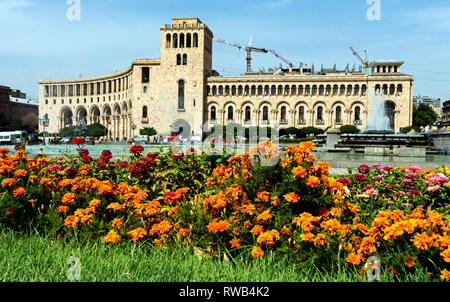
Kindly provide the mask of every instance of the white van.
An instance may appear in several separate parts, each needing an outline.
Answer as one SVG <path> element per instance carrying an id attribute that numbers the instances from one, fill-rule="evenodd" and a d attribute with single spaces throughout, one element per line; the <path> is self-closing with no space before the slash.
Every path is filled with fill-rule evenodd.
<path id="1" fill-rule="evenodd" d="M 15 145 L 21 143 L 23 137 L 24 137 L 28 134 L 24 131 L 15 131 L 11 132 L 0 132 L 0 144 L 3 145 Z"/>

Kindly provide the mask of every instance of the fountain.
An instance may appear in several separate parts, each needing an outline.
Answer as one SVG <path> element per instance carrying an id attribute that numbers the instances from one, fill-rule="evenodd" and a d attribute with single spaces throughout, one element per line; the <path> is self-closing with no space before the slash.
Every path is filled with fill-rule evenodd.
<path id="1" fill-rule="evenodd" d="M 367 120 L 367 127 L 361 132 L 364 134 L 394 134 L 395 132 L 390 127 L 390 121 L 386 114 L 386 105 L 385 98 L 383 93 L 374 94 L 369 90 L 369 94 L 371 102 L 371 113 Z"/>

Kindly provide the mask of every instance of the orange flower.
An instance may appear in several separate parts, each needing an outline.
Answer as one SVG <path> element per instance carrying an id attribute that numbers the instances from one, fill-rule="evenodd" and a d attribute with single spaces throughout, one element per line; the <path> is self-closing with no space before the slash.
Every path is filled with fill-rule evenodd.
<path id="1" fill-rule="evenodd" d="M 90 201 L 89 206 L 94 208 L 100 205 L 101 203 L 101 201 L 97 199 L 93 199 L 95 200 Z"/>
<path id="2" fill-rule="evenodd" d="M 229 241 L 229 242 L 231 246 L 231 248 L 239 248 L 241 244 L 240 239 L 235 238 Z"/>
<path id="3" fill-rule="evenodd" d="M 114 211 L 114 212 L 119 211 L 120 211 L 126 208 L 126 205 L 117 203 L 112 203 L 107 206 L 107 209 L 110 209 Z"/>
<path id="4" fill-rule="evenodd" d="M 112 243 L 114 244 L 120 241 L 121 238 L 120 235 L 117 234 L 115 230 L 110 230 L 106 236 L 105 235 L 104 241 L 108 243 Z"/>
<path id="5" fill-rule="evenodd" d="M 254 258 L 259 258 L 261 259 L 264 254 L 264 251 L 258 246 L 253 246 L 251 253 L 251 256 Z"/>
<path id="6" fill-rule="evenodd" d="M 6 178 L 8 179 L 4 179 L 1 184 L 3 187 L 8 186 L 10 187 L 14 185 L 16 181 L 15 179 L 11 178 Z"/>
<path id="7" fill-rule="evenodd" d="M 75 215 L 70 215 L 72 216 L 68 216 L 65 220 L 65 225 L 69 228 L 75 228 L 80 220 L 80 217 L 79 217 Z"/>
<path id="8" fill-rule="evenodd" d="M 268 202 L 269 200 L 270 193 L 266 191 L 258 191 L 257 194 L 257 198 L 264 202 Z"/>
<path id="9" fill-rule="evenodd" d="M 244 205 L 243 205 L 241 209 L 241 212 L 245 214 L 252 215 L 254 214 L 255 208 L 256 208 L 254 204 L 249 204 L 251 203 Z"/>
<path id="10" fill-rule="evenodd" d="M 184 237 L 188 236 L 188 229 L 184 228 L 182 230 L 181 228 L 179 232 L 180 234 L 180 235 Z"/>
<path id="11" fill-rule="evenodd" d="M 226 230 L 230 225 L 228 221 L 226 220 L 219 221 L 215 220 L 209 223 L 207 227 L 209 232 L 217 233 L 218 232 L 222 232 Z"/>
<path id="12" fill-rule="evenodd" d="M 303 178 L 307 175 L 307 171 L 302 166 L 298 166 L 298 167 L 292 169 L 292 172 L 294 176 L 294 178 Z"/>
<path id="13" fill-rule="evenodd" d="M 171 223 L 170 222 L 165 220 L 166 221 L 163 221 L 158 224 L 153 225 L 152 228 L 149 233 L 151 235 L 153 235 L 157 233 L 163 234 L 166 233 L 173 227 Z"/>
<path id="14" fill-rule="evenodd" d="M 347 262 L 355 265 L 359 265 L 361 263 L 362 257 L 360 254 L 356 254 L 354 252 L 347 256 L 346 260 Z"/>
<path id="15" fill-rule="evenodd" d="M 276 230 L 268 230 L 270 231 L 263 232 L 259 235 L 257 239 L 257 243 L 260 245 L 264 243 L 265 243 L 268 245 L 272 245 L 277 241 L 280 239 L 279 232 Z"/>
<path id="16" fill-rule="evenodd" d="M 35 204 L 37 201 L 37 199 L 32 199 L 28 200 L 31 204 Z"/>
<path id="17" fill-rule="evenodd" d="M 68 207 L 66 206 L 62 206 L 58 207 L 59 214 L 60 213 L 65 213 L 67 211 Z"/>
<path id="18" fill-rule="evenodd" d="M 137 228 L 137 229 L 131 231 L 127 233 L 129 238 L 131 238 L 134 240 L 132 241 L 137 241 L 141 238 L 143 238 L 146 234 L 147 236 L 147 231 L 145 229 L 141 228 Z"/>
<path id="19" fill-rule="evenodd" d="M 285 227 L 283 227 L 281 231 L 281 235 L 286 236 L 290 236 L 291 232 L 291 230 L 289 228 Z"/>
<path id="20" fill-rule="evenodd" d="M 89 225 L 92 221 L 92 219 L 93 215 L 91 214 L 87 215 L 83 215 L 85 216 L 81 217 L 81 222 L 84 223 L 88 224 Z"/>
<path id="21" fill-rule="evenodd" d="M 122 227 L 123 223 L 123 218 L 118 218 L 114 219 L 111 223 L 112 226 L 118 228 L 116 229 L 120 229 Z"/>
<path id="22" fill-rule="evenodd" d="M 17 177 L 23 177 L 27 175 L 27 171 L 23 169 L 18 169 L 20 170 L 15 171 L 14 176 Z"/>
<path id="23" fill-rule="evenodd" d="M 414 266 L 415 264 L 415 260 L 416 260 L 415 258 L 410 256 L 405 256 L 403 260 L 405 265 L 410 268 Z"/>
<path id="24" fill-rule="evenodd" d="M 280 203 L 280 198 L 277 196 L 273 196 L 271 199 L 271 205 L 274 206 L 278 206 Z"/>
<path id="25" fill-rule="evenodd" d="M 314 240 L 314 244 L 317 245 L 325 245 L 327 242 L 325 234 L 318 234 Z"/>
<path id="26" fill-rule="evenodd" d="M 314 176 L 309 176 L 307 180 L 305 182 L 306 185 L 313 188 L 318 185 L 320 184 L 320 179 L 318 177 Z"/>
<path id="27" fill-rule="evenodd" d="M 10 207 L 9 206 L 6 210 L 6 215 L 10 216 L 14 214 L 15 211 L 14 208 Z"/>
<path id="28" fill-rule="evenodd" d="M 300 198 L 296 193 L 292 192 L 290 193 L 289 193 L 283 196 L 287 202 L 292 203 L 297 203 L 300 199 Z"/>
<path id="29" fill-rule="evenodd" d="M 305 232 L 307 233 L 304 233 L 300 235 L 300 239 L 303 241 L 310 242 L 314 241 L 314 237 L 315 237 L 313 233 L 309 232 Z"/>
<path id="30" fill-rule="evenodd" d="M 65 204 L 70 204 L 76 201 L 77 197 L 78 196 L 74 193 L 68 193 L 64 194 L 64 195 L 62 199 L 62 203 Z"/>
<path id="31" fill-rule="evenodd" d="M 26 190 L 22 187 L 16 187 L 18 188 L 14 188 L 12 191 L 14 197 L 16 197 L 20 195 L 22 195 L 26 193 Z"/>
<path id="32" fill-rule="evenodd" d="M 264 212 L 257 216 L 257 218 L 256 218 L 258 222 L 261 221 L 266 222 L 272 218 L 272 214 L 270 213 L 270 209 L 269 209 L 265 211 Z"/>
<path id="33" fill-rule="evenodd" d="M 450 271 L 447 270 L 447 269 L 443 269 L 445 270 L 441 271 L 441 279 L 445 281 L 450 281 Z"/>
<path id="34" fill-rule="evenodd" d="M 264 229 L 263 227 L 259 225 L 255 225 L 252 229 L 251 232 L 252 234 L 257 235 L 261 233 L 261 231 L 262 233 Z"/>
<path id="35" fill-rule="evenodd" d="M 448 248 L 441 253 L 440 254 L 443 258 L 445 262 L 450 262 L 450 248 Z"/>

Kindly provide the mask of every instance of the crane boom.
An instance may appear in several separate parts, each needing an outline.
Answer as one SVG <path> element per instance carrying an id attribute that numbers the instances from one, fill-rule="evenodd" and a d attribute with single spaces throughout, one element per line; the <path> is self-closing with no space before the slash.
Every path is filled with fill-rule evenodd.
<path id="1" fill-rule="evenodd" d="M 354 55 L 358 58 L 360 62 L 364 64 L 365 63 L 364 61 L 359 55 L 353 48 L 354 47 L 349 47 L 353 54 Z"/>
<path id="2" fill-rule="evenodd" d="M 221 39 L 215 38 L 214 39 L 215 41 L 225 44 L 236 47 L 240 49 L 244 48 L 246 48 L 236 43 L 226 41 Z"/>
<path id="3" fill-rule="evenodd" d="M 277 57 L 284 61 L 285 63 L 289 65 L 290 69 L 291 68 L 294 66 L 293 63 L 290 62 L 290 61 L 283 57 L 278 53 L 274 50 L 270 50 L 270 52 L 271 52 Z"/>

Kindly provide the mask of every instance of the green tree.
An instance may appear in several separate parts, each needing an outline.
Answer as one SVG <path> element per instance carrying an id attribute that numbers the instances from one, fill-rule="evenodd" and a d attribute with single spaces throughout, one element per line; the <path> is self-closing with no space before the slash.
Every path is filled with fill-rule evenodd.
<path id="1" fill-rule="evenodd" d="M 87 136 L 94 137 L 99 138 L 97 137 L 102 137 L 106 135 L 106 127 L 99 123 L 93 123 L 95 124 L 88 125 L 87 128 Z"/>
<path id="2" fill-rule="evenodd" d="M 75 135 L 75 129 L 78 127 L 74 126 L 68 126 L 70 127 L 66 127 L 62 129 L 61 128 L 60 135 L 62 137 L 74 137 Z"/>
<path id="3" fill-rule="evenodd" d="M 438 117 L 438 115 L 433 109 L 431 106 L 424 104 L 419 104 L 418 106 L 413 108 L 413 126 L 419 127 L 421 126 L 425 126 L 429 124 L 433 124 L 437 121 Z"/>
<path id="4" fill-rule="evenodd" d="M 352 125 L 344 125 L 340 127 L 339 131 L 344 134 L 353 134 L 358 133 L 358 130 L 356 126 Z"/>
<path id="5" fill-rule="evenodd" d="M 142 135 L 153 136 L 157 134 L 157 131 L 152 127 L 145 127 L 147 128 L 140 129 L 139 134 Z"/>

